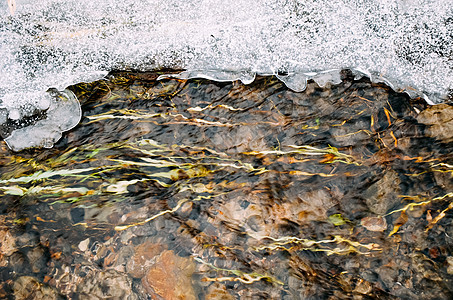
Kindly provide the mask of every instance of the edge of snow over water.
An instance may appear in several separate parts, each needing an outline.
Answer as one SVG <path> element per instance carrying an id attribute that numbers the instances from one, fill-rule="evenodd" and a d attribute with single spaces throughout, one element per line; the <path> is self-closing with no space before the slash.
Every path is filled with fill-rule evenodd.
<path id="1" fill-rule="evenodd" d="M 50 88 L 61 90 L 71 84 L 98 79 L 115 69 L 144 71 L 165 68 L 177 68 L 189 70 L 233 70 L 232 72 L 202 71 L 205 77 L 221 80 L 232 74 L 245 82 L 252 80 L 255 74 L 289 74 L 278 77 L 291 88 L 298 91 L 303 89 L 308 79 L 313 79 L 322 85 L 324 81 L 336 82 L 335 73 L 326 70 L 354 69 L 359 77 L 365 73 L 374 81 L 384 81 L 398 91 L 404 91 L 413 96 L 423 96 L 435 103 L 445 102 L 453 87 L 453 7 L 450 0 L 344 0 L 340 1 L 316 0 L 240 0 L 234 1 L 212 0 L 135 1 L 87 0 L 15 0 L 17 9 L 9 8 L 8 1 L 0 1 L 0 68 L 3 73 L 0 77 L 0 121 L 21 120 L 45 109 L 53 101 L 44 93 Z M 74 111 L 66 116 L 66 123 L 71 124 L 80 118 L 78 109 L 70 105 Z M 30 136 L 38 131 L 34 130 L 23 134 Z"/>

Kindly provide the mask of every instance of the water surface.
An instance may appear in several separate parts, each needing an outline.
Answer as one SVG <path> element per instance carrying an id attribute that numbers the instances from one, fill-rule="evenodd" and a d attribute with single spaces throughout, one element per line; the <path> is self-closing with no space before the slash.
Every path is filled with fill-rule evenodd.
<path id="1" fill-rule="evenodd" d="M 304 92 L 295 93 L 273 76 L 259 77 L 248 86 L 238 82 L 219 82 L 207 80 L 155 79 L 163 72 L 141 73 L 112 72 L 108 79 L 69 87 L 82 102 L 82 122 L 51 149 L 33 149 L 15 153 L 1 145 L 0 215 L 0 295 L 10 299 L 87 299 L 91 297 L 122 299 L 450 299 L 453 295 L 452 175 L 453 171 L 451 105 L 429 106 L 420 98 L 412 99 L 385 86 L 365 79 L 355 80 L 349 71 L 343 71 L 341 84 L 322 87 L 311 81 Z"/>

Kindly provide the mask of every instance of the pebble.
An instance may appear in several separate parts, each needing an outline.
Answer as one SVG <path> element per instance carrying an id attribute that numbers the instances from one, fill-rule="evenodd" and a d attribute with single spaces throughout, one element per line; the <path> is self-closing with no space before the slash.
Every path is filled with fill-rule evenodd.
<path id="1" fill-rule="evenodd" d="M 84 252 L 88 249 L 89 241 L 90 243 L 90 238 L 88 238 L 84 240 L 79 243 L 78 247 L 80 251 Z"/>

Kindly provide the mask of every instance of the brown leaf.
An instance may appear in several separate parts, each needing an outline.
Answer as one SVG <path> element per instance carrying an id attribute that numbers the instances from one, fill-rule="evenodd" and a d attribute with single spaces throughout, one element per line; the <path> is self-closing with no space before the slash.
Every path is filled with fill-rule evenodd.
<path id="1" fill-rule="evenodd" d="M 446 212 L 451 209 L 453 208 L 453 202 L 451 202 L 449 206 L 438 214 L 429 224 L 426 229 L 425 232 L 429 231 L 433 226 L 443 218 L 446 216 Z"/>
<path id="2" fill-rule="evenodd" d="M 426 219 L 428 223 L 431 223 L 432 219 L 433 219 L 431 214 L 431 210 L 428 210 L 426 214 Z"/>
<path id="3" fill-rule="evenodd" d="M 396 221 L 393 230 L 390 232 L 389 237 L 396 233 L 399 229 L 402 226 L 406 223 L 408 219 L 407 215 L 405 211 L 402 211 L 400 216 Z"/>

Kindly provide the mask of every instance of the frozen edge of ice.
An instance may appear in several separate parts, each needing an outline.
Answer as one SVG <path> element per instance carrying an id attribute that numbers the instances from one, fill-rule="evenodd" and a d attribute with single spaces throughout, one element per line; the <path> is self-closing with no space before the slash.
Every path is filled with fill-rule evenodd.
<path id="1" fill-rule="evenodd" d="M 329 83 L 336 85 L 342 83 L 341 74 L 342 69 L 332 69 L 316 72 L 296 72 L 283 75 L 276 73 L 265 73 L 248 71 L 202 70 L 188 70 L 175 74 L 164 74 L 159 76 L 157 80 L 170 78 L 174 78 L 186 80 L 191 79 L 200 78 L 222 82 L 235 81 L 240 81 L 244 84 L 248 84 L 252 83 L 257 75 L 264 76 L 275 76 L 285 84 L 290 89 L 296 92 L 301 92 L 305 90 L 309 80 L 316 82 L 320 87 L 324 87 Z M 349 68 L 357 80 L 364 77 L 369 78 L 372 83 L 383 83 L 396 92 L 405 93 L 412 99 L 420 97 L 424 99 L 430 106 L 436 103 L 429 98 L 436 98 L 438 103 L 446 101 L 434 95 L 429 96 L 424 93 L 414 88 L 400 84 L 397 82 L 382 76 L 378 74 L 359 67 L 354 68 Z"/>
<path id="2" fill-rule="evenodd" d="M 10 149 L 14 151 L 20 151 L 28 148 L 37 147 L 52 148 L 57 141 L 62 137 L 63 132 L 69 131 L 80 123 L 82 112 L 80 104 L 76 96 L 69 90 L 66 89 L 60 92 L 54 89 L 54 100 L 47 111 L 47 118 L 39 121 L 32 125 L 22 128 L 14 130 L 11 135 L 4 139 Z M 275 76 L 280 80 L 290 89 L 296 92 L 301 92 L 305 90 L 309 80 L 313 80 L 321 87 L 325 87 L 328 83 L 336 85 L 342 82 L 341 73 L 342 69 L 333 69 L 316 72 L 296 72 L 283 75 L 278 73 L 255 72 L 245 70 L 239 71 L 217 70 L 212 69 L 210 70 L 188 70 L 175 74 L 164 74 L 159 76 L 157 80 L 172 78 L 187 80 L 197 78 L 201 78 L 215 81 L 224 82 L 240 81 L 244 84 L 249 84 L 253 82 L 257 75 L 264 76 Z M 365 77 L 369 78 L 373 83 L 384 83 L 395 91 L 408 94 L 412 98 L 422 97 L 428 104 L 433 105 L 435 104 L 426 94 L 413 88 L 400 85 L 397 83 L 375 73 L 359 68 L 350 68 L 355 80 Z M 99 72 L 96 76 L 89 78 L 93 81 L 103 79 L 106 72 Z M 72 115 L 65 124 L 61 123 L 61 115 Z M 68 82 L 68 86 L 76 82 Z M 65 105 L 62 101 L 66 101 L 70 101 Z"/>

